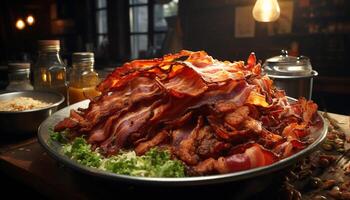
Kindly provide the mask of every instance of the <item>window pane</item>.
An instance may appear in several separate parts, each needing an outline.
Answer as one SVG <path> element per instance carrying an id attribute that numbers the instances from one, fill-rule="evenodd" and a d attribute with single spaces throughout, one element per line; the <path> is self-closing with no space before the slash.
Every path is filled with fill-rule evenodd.
<path id="1" fill-rule="evenodd" d="M 131 35 L 131 49 L 132 57 L 133 59 L 138 58 L 147 51 L 147 35 Z"/>
<path id="2" fill-rule="evenodd" d="M 95 52 L 97 57 L 106 57 L 108 54 L 108 43 L 109 45 L 108 36 L 106 35 L 98 35 L 97 38 L 97 45 L 96 52 Z"/>
<path id="3" fill-rule="evenodd" d="M 108 39 L 107 35 L 98 35 L 97 45 L 98 43 L 98 48 L 104 46 L 106 46 L 108 43 Z"/>
<path id="4" fill-rule="evenodd" d="M 131 5 L 140 4 L 148 3 L 148 0 L 129 0 L 129 4 Z"/>
<path id="5" fill-rule="evenodd" d="M 129 11 L 130 19 L 130 31 L 133 32 L 147 32 L 148 28 L 148 11 L 147 6 L 141 6 L 137 7 L 131 7 Z"/>
<path id="6" fill-rule="evenodd" d="M 97 26 L 97 33 L 106 33 L 108 32 L 107 21 L 107 11 L 105 10 L 100 10 L 96 12 Z"/>
<path id="7" fill-rule="evenodd" d="M 164 17 L 164 12 L 163 5 L 156 4 L 155 6 L 154 4 L 154 30 L 157 31 L 166 31 L 167 29 L 167 25 L 166 21 Z"/>
<path id="8" fill-rule="evenodd" d="M 154 37 L 154 45 L 156 49 L 161 49 L 163 45 L 163 44 L 166 34 L 155 34 Z"/>
<path id="9" fill-rule="evenodd" d="M 107 5 L 106 0 L 96 0 L 96 7 L 99 8 L 105 8 Z"/>
<path id="10" fill-rule="evenodd" d="M 178 9 L 178 0 L 173 0 L 168 3 L 166 4 L 163 4 L 164 15 L 165 17 L 177 15 Z"/>

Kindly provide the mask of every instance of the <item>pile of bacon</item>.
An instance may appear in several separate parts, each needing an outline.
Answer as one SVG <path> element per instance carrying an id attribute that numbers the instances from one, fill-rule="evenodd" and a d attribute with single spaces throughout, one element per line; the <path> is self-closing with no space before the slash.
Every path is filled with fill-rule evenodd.
<path id="1" fill-rule="evenodd" d="M 115 69 L 97 88 L 103 94 L 92 100 L 86 109 L 71 110 L 70 116 L 59 123 L 55 126 L 55 131 L 69 130 L 71 138 L 84 135 L 93 148 L 98 148 L 101 153 L 107 156 L 116 154 L 121 150 L 134 150 L 140 156 L 153 147 L 169 150 L 174 158 L 181 160 L 186 164 L 188 175 L 201 175 L 234 172 L 269 165 L 283 158 L 287 157 L 304 148 L 308 145 L 307 135 L 312 131 L 316 120 L 317 104 L 302 98 L 293 103 L 289 103 L 284 92 L 275 88 L 272 81 L 267 76 L 262 74 L 260 64 L 256 64 L 256 59 L 253 53 L 249 56 L 246 66 L 243 62 L 221 62 L 213 58 L 203 51 L 194 52 L 188 51 L 181 51 L 180 53 L 167 55 L 162 58 L 146 60 L 136 60 Z"/>

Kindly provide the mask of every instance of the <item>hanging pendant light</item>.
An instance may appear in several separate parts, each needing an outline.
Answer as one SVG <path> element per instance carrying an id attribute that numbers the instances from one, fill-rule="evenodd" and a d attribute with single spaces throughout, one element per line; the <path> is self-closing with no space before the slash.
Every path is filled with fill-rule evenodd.
<path id="1" fill-rule="evenodd" d="M 280 14 L 280 8 L 278 3 L 277 0 L 257 0 L 254 6 L 252 13 L 255 20 L 261 22 L 271 22 L 275 21 L 279 18 Z"/>
<path id="2" fill-rule="evenodd" d="M 26 22 L 29 23 L 27 24 L 31 26 L 32 25 L 35 23 L 35 19 L 34 19 L 33 15 L 29 15 L 28 17 L 27 15 Z"/>
<path id="3" fill-rule="evenodd" d="M 26 26 L 23 20 L 22 19 L 18 19 L 15 24 L 16 28 L 19 30 L 23 30 L 25 27 Z"/>

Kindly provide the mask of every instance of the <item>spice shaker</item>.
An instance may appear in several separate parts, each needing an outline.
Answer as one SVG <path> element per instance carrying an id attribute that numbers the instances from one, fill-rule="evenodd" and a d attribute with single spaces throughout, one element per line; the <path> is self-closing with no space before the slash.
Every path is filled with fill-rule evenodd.
<path id="1" fill-rule="evenodd" d="M 8 77 L 9 83 L 7 87 L 6 86 L 6 90 L 11 91 L 18 91 L 29 90 L 33 90 L 33 87 L 30 82 L 30 63 L 23 63 L 18 62 L 14 63 L 9 63 L 8 66 Z"/>

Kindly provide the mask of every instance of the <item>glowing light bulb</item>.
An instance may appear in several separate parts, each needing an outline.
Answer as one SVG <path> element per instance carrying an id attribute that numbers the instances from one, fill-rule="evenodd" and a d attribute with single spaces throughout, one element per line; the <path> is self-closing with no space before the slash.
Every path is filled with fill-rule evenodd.
<path id="1" fill-rule="evenodd" d="M 16 24 L 15 24 L 17 29 L 21 30 L 25 28 L 25 24 L 23 20 L 22 19 L 18 19 L 16 22 Z"/>
<path id="2" fill-rule="evenodd" d="M 280 8 L 278 3 L 277 0 L 257 0 L 254 6 L 252 13 L 255 20 L 261 22 L 270 22 L 275 21 L 279 18 L 280 14 Z"/>
<path id="3" fill-rule="evenodd" d="M 27 16 L 26 20 L 29 25 L 33 25 L 35 21 L 34 17 L 32 15 L 28 15 L 30 16 Z"/>

